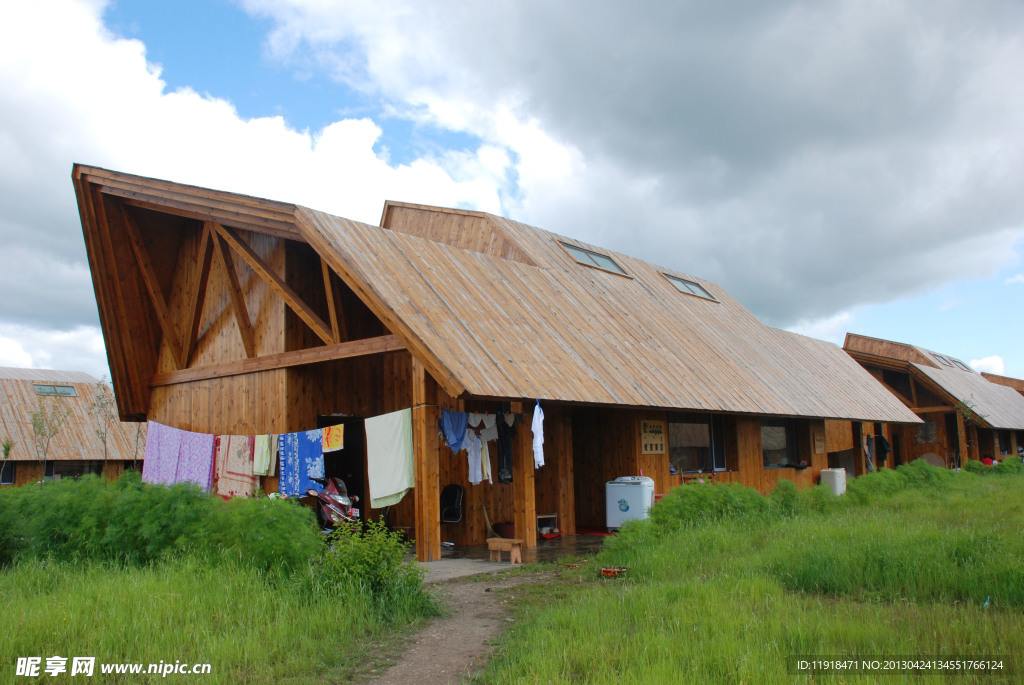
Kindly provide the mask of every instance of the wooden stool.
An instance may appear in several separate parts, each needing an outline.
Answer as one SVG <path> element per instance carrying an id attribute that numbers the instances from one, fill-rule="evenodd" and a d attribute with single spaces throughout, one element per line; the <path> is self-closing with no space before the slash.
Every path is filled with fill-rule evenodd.
<path id="1" fill-rule="evenodd" d="M 511 564 L 522 564 L 521 548 L 524 539 L 512 538 L 488 538 L 487 542 L 490 553 L 490 561 L 501 562 L 501 551 L 508 551 Z"/>

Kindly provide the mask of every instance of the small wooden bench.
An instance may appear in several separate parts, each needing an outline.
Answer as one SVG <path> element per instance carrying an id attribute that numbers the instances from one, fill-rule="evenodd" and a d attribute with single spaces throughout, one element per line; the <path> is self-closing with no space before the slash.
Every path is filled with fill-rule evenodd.
<path id="1" fill-rule="evenodd" d="M 521 550 L 523 539 L 513 538 L 488 538 L 487 542 L 490 553 L 490 561 L 501 561 L 501 551 L 508 551 L 511 564 L 522 564 Z"/>

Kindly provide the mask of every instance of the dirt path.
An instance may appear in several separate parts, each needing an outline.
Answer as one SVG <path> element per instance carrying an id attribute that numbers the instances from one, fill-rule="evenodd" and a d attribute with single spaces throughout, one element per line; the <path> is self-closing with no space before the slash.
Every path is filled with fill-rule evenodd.
<path id="1" fill-rule="evenodd" d="M 424 685 L 455 683 L 482 667 L 492 648 L 488 643 L 510 625 L 513 620 L 505 605 L 514 598 L 514 592 L 502 591 L 525 583 L 536 582 L 542 573 L 507 577 L 496 576 L 483 579 L 462 578 L 434 585 L 434 589 L 447 601 L 452 615 L 435 619 L 419 632 L 410 637 L 410 645 L 394 665 L 371 681 L 369 685 L 405 685 L 409 683 Z"/>

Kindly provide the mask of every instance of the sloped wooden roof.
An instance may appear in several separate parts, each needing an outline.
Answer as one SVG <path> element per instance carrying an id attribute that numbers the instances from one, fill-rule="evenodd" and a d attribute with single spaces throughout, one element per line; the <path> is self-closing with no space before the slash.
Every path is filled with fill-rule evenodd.
<path id="1" fill-rule="evenodd" d="M 85 167 L 76 167 L 75 178 L 92 265 L 92 242 L 101 247 L 102 215 L 87 206 L 101 195 L 126 198 L 136 204 L 195 218 L 215 217 L 225 225 L 260 231 L 259 220 L 271 222 L 276 235 L 308 243 L 451 395 L 527 399 L 757 414 L 915 423 L 919 420 L 837 346 L 765 326 L 716 284 L 493 215 L 388 202 L 380 228 L 305 208 Z M 132 365 L 114 357 L 132 354 L 120 333 L 106 323 L 103 312 L 125 307 L 110 301 L 116 289 L 99 284 L 97 294 L 115 380 Z M 573 245 L 611 256 L 628 272 L 626 276 L 578 264 L 560 244 Z M 716 298 L 712 301 L 677 291 L 665 273 L 698 283 Z M 94 264 L 94 280 L 105 278 Z"/>
<path id="2" fill-rule="evenodd" d="M 983 426 L 1001 429 L 1024 430 L 1024 396 L 1009 387 L 991 382 L 982 375 L 968 368 L 961 368 L 955 363 L 964 364 L 960 359 L 916 346 L 848 333 L 843 347 L 855 358 L 869 364 L 902 370 L 927 383 L 931 388 L 952 405 L 963 403 L 969 405 L 980 418 Z M 941 363 L 940 357 L 950 361 L 952 365 Z M 890 366 L 895 362 L 897 367 Z"/>
<path id="3" fill-rule="evenodd" d="M 100 381 L 82 372 L 2 367 L 0 371 L 0 439 L 8 437 L 16 442 L 9 459 L 20 461 L 34 461 L 38 459 L 32 425 L 31 414 L 38 409 L 40 400 L 57 403 L 68 411 L 68 418 L 52 441 L 47 454 L 47 460 L 104 460 L 104 445 L 95 430 L 100 427 L 99 419 L 89 413 L 89 407 L 93 403 Z M 142 459 L 146 435 L 145 424 L 123 423 L 115 418 L 108 424 L 106 458 L 110 460 Z M 36 385 L 59 385 L 73 387 L 76 394 L 72 396 L 40 396 L 36 391 Z"/>

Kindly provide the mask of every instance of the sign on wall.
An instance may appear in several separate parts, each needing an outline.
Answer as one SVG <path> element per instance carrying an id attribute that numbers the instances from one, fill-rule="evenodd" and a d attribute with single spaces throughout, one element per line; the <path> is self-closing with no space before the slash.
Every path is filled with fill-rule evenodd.
<path id="1" fill-rule="evenodd" d="M 665 421 L 655 421 L 641 420 L 641 438 L 642 454 L 662 454 L 666 453 L 667 434 Z"/>

